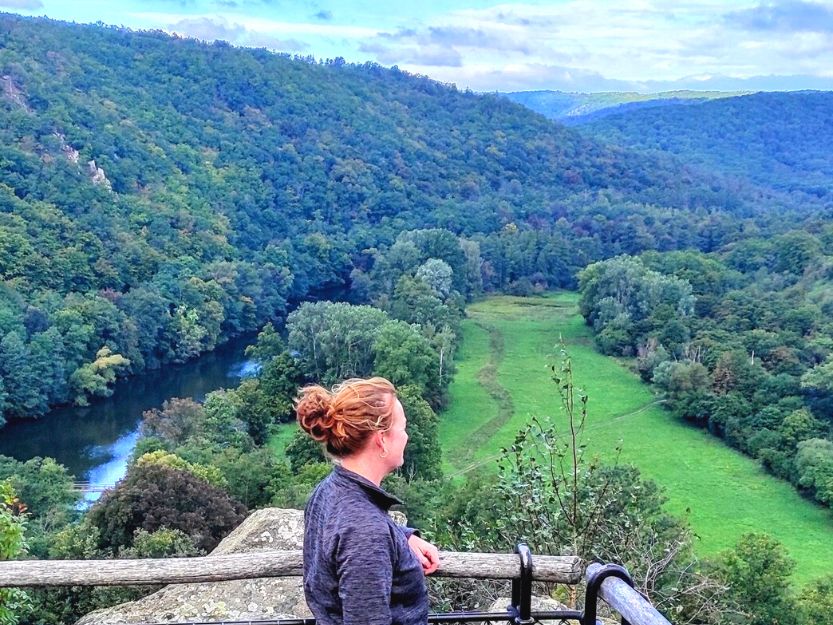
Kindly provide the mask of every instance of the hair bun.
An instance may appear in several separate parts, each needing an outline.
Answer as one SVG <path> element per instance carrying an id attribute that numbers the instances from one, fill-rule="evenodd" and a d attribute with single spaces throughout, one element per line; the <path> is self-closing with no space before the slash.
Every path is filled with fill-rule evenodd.
<path id="1" fill-rule="evenodd" d="M 332 436 L 331 431 L 336 423 L 331 415 L 332 399 L 331 393 L 321 386 L 310 386 L 301 389 L 301 395 L 296 402 L 296 412 L 299 426 L 315 440 L 321 442 L 327 442 Z"/>
<path id="2" fill-rule="evenodd" d="M 325 444 L 327 453 L 336 457 L 344 457 L 361 449 L 366 443 L 371 434 L 376 431 L 385 431 L 391 427 L 396 391 L 390 381 L 376 377 L 368 379 L 350 379 L 338 385 L 331 391 L 316 385 L 303 387 L 295 403 L 297 420 L 301 428 L 314 440 Z"/>

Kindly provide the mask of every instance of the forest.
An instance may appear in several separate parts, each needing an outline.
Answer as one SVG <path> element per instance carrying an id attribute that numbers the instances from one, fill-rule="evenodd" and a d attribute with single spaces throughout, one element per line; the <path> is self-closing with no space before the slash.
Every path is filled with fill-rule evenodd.
<path id="1" fill-rule="evenodd" d="M 628 360 L 663 396 L 671 415 L 709 430 L 823 506 L 833 506 L 833 237 L 828 166 L 829 94 L 763 94 L 687 104 L 635 108 L 568 129 L 498 95 L 479 95 L 392 68 L 284 55 L 145 32 L 0 15 L 0 422 L 39 417 L 56 405 L 87 402 L 109 393 L 116 379 L 188 360 L 243 333 L 260 332 L 249 354 L 260 365 L 257 375 L 200 402 L 176 397 L 148 413 L 126 477 L 86 513 L 79 512 L 71 474 L 52 460 L 0 458 L 0 558 L 183 557 L 209 551 L 252 509 L 267 506 L 299 507 L 328 468 L 318 447 L 296 435 L 278 455 L 269 444 L 279 426 L 293 420 L 292 399 L 305 382 L 330 384 L 349 376 L 384 375 L 397 385 L 412 429 L 404 470 L 387 485 L 409 502 L 408 515 L 447 549 L 502 550 L 509 536 L 526 536 L 537 553 L 579 549 L 589 557 L 625 562 L 644 582 L 642 588 L 674 622 L 755 625 L 830 622 L 833 578 L 823 578 L 795 591 L 789 586 L 790 559 L 776 540 L 753 534 L 713 561 L 695 557 L 691 528 L 665 511 L 663 492 L 631 466 L 580 463 L 571 495 L 585 503 L 603 494 L 591 517 L 564 516 L 540 501 L 525 515 L 508 515 L 518 483 L 532 496 L 559 497 L 566 482 L 530 469 L 542 460 L 537 442 L 557 435 L 533 421 L 502 451 L 497 470 L 451 479 L 443 476 L 437 414 L 447 406 L 466 304 L 488 292 L 532 295 L 555 289 L 576 289 L 599 351 Z M 0 591 L 0 623 L 68 623 L 92 609 L 140 596 L 137 589 Z M 475 598 L 471 588 L 434 589 L 437 605 L 458 606 Z M 568 358 L 553 367 L 554 389 L 572 385 Z M 703 137 L 722 138 L 713 153 Z M 772 162 L 781 163 L 775 176 L 764 175 Z M 610 533 L 593 532 L 602 518 Z"/>
<path id="2" fill-rule="evenodd" d="M 481 246 L 484 288 L 517 290 L 575 286 L 575 272 L 589 263 L 621 253 L 694 248 L 709 253 L 749 231 L 777 232 L 824 212 L 826 204 L 693 169 L 670 157 L 610 147 L 554 124 L 498 96 L 481 96 L 375 65 L 352 66 L 337 59 L 322 62 L 171 37 L 160 33 L 77 25 L 6 15 L 0 17 L 0 165 L 0 420 L 43 415 L 49 407 L 107 394 L 115 378 L 189 359 L 241 333 L 281 319 L 299 301 L 358 282 L 372 267 L 376 250 L 392 245 L 401 230 L 442 226 Z"/>
<path id="3" fill-rule="evenodd" d="M 582 132 L 596 139 L 641 150 L 684 156 L 686 162 L 706 170 L 718 170 L 728 176 L 787 193 L 810 202 L 823 197 L 829 203 L 833 165 L 829 152 L 825 147 L 833 137 L 829 113 L 833 98 L 830 92 L 806 91 L 785 93 L 760 93 L 696 103 L 689 107 L 669 106 L 612 113 L 602 119 L 591 120 L 581 125 Z"/>

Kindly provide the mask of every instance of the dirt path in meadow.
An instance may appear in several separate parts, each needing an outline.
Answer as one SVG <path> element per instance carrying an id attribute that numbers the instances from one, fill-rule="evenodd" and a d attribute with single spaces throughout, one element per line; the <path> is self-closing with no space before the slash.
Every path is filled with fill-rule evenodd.
<path id="1" fill-rule="evenodd" d="M 489 360 L 476 374 L 476 378 L 479 383 L 496 403 L 498 408 L 496 415 L 471 433 L 466 450 L 460 454 L 455 464 L 458 466 L 470 463 L 475 452 L 480 448 L 506 424 L 512 417 L 514 413 L 514 404 L 510 393 L 498 382 L 498 368 L 503 359 L 505 350 L 503 334 L 494 326 L 486 322 L 478 320 L 474 322 L 488 334 L 490 347 Z M 465 472 L 471 469 L 464 469 L 460 472 Z"/>
<path id="2" fill-rule="evenodd" d="M 500 454 L 494 454 L 487 457 L 472 462 L 447 476 L 453 478 L 464 475 L 485 464 L 496 461 L 500 456 Z M 663 403 L 663 400 L 653 400 L 630 411 L 615 416 L 611 421 L 619 421 L 635 415 L 639 414 L 652 407 Z M 586 428 L 586 431 L 606 426 L 611 422 L 610 421 Z M 477 448 L 473 447 L 464 458 L 466 460 L 471 460 L 471 456 Z M 498 419 L 496 416 L 493 420 L 481 426 L 478 432 L 488 426 L 494 421 Z M 497 430 L 491 430 L 490 436 L 494 434 Z M 488 437 L 484 439 L 480 440 L 481 445 Z M 511 406 L 511 396 L 509 396 L 509 401 Z M 505 419 L 501 425 L 507 421 Z M 487 364 L 481 371 L 486 368 Z"/>

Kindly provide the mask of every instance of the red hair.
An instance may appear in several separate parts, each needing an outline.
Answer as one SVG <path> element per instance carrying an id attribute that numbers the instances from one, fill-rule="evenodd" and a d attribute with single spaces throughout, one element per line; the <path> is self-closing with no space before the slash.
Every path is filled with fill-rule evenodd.
<path id="1" fill-rule="evenodd" d="M 362 449 L 373 432 L 386 431 L 391 428 L 396 394 L 395 387 L 386 379 L 378 377 L 367 379 L 349 379 L 329 390 L 317 385 L 304 387 L 295 402 L 296 413 L 299 426 L 315 440 L 324 443 L 329 454 L 338 457 L 348 456 Z"/>

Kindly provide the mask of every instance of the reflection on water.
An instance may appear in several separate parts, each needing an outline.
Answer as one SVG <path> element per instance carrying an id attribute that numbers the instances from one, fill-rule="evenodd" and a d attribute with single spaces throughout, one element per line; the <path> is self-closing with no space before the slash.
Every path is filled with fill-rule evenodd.
<path id="1" fill-rule="evenodd" d="M 86 474 L 86 481 L 97 486 L 108 487 L 113 485 L 126 474 L 126 463 L 136 444 L 139 437 L 139 425 L 134 429 L 126 433 L 109 446 L 102 446 L 91 448 L 89 456 L 93 459 L 98 460 L 102 463 L 92 467 Z M 101 493 L 97 491 L 86 492 L 84 499 L 89 502 L 97 500 Z"/>
<path id="2" fill-rule="evenodd" d="M 111 397 L 94 401 L 88 407 L 65 407 L 54 410 L 40 419 L 11 422 L 0 430 L 0 453 L 23 460 L 38 456 L 50 456 L 66 466 L 77 480 L 102 485 L 112 485 L 124 475 L 126 462 L 138 439 L 142 412 L 154 408 L 160 408 L 163 402 L 172 397 L 190 397 L 200 401 L 212 390 L 235 387 L 241 378 L 257 373 L 257 365 L 244 357 L 245 347 L 254 342 L 254 335 L 237 339 L 214 351 L 186 364 L 167 367 L 158 371 L 120 381 Z M 90 492 L 88 500 L 95 499 L 99 494 Z"/>

